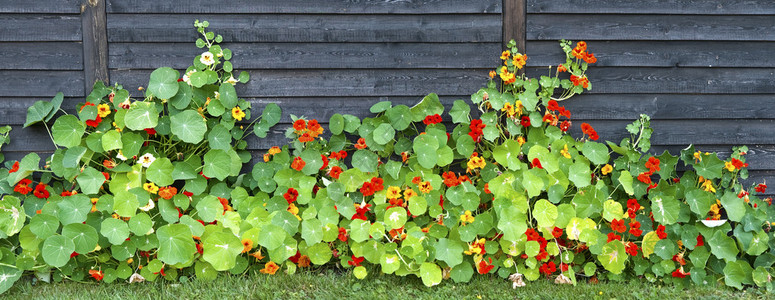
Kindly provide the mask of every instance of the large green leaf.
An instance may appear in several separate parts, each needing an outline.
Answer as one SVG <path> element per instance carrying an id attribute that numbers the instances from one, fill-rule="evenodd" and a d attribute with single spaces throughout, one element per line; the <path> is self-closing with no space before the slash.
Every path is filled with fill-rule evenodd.
<path id="1" fill-rule="evenodd" d="M 322 265 L 326 263 L 331 259 L 332 253 L 327 243 L 319 243 L 312 245 L 307 248 L 307 254 L 313 264 Z"/>
<path id="2" fill-rule="evenodd" d="M 24 210 L 21 208 L 19 199 L 13 196 L 5 195 L 0 200 L 0 235 L 5 233 L 5 236 L 12 236 L 19 232 L 24 225 L 26 218 Z"/>
<path id="3" fill-rule="evenodd" d="M 161 99 L 170 99 L 178 92 L 179 86 L 177 80 L 180 75 L 178 71 L 168 67 L 163 67 L 155 70 L 151 73 L 148 88 L 148 92 Z"/>
<path id="4" fill-rule="evenodd" d="M 259 235 L 258 242 L 261 246 L 265 247 L 270 251 L 278 248 L 284 245 L 287 234 L 283 228 L 279 226 L 272 224 L 268 224 L 263 227 Z"/>
<path id="5" fill-rule="evenodd" d="M 434 247 L 436 256 L 436 260 L 444 261 L 450 267 L 454 267 L 463 262 L 463 256 L 464 246 L 461 242 L 444 238 L 440 238 L 435 244 Z"/>
<path id="6" fill-rule="evenodd" d="M 601 254 L 597 256 L 598 260 L 605 269 L 615 274 L 621 274 L 625 267 L 625 264 L 628 258 L 624 245 L 621 241 L 617 240 L 613 240 L 603 246 Z"/>
<path id="7" fill-rule="evenodd" d="M 169 224 L 163 226 L 158 229 L 156 234 L 159 241 L 159 247 L 157 255 L 158 259 L 167 264 L 174 264 L 185 263 L 192 260 L 196 251 L 196 247 L 189 226 L 182 224 Z"/>
<path id="8" fill-rule="evenodd" d="M 431 93 L 423 98 L 419 103 L 415 105 L 410 109 L 414 122 L 418 122 L 423 120 L 426 116 L 431 115 L 437 114 L 441 115 L 444 111 L 444 107 L 439 100 L 438 95 L 434 93 Z"/>
<path id="9" fill-rule="evenodd" d="M 125 123 L 126 127 L 132 130 L 139 131 L 148 128 L 155 128 L 158 124 L 159 118 L 159 114 L 154 103 L 150 102 L 141 102 L 137 101 L 132 103 L 125 116 Z"/>
<path id="10" fill-rule="evenodd" d="M 440 283 L 442 279 L 442 274 L 441 270 L 438 265 L 433 263 L 425 262 L 420 266 L 420 276 L 423 282 L 423 284 L 429 287 L 436 285 Z"/>
<path id="11" fill-rule="evenodd" d="M 539 227 L 553 227 L 556 220 L 558 216 L 558 211 L 556 206 L 545 199 L 541 199 L 536 202 L 533 209 L 533 216 L 536 220 Z"/>
<path id="12" fill-rule="evenodd" d="M 63 267 L 70 259 L 71 254 L 75 251 L 75 246 L 72 240 L 66 237 L 59 235 L 52 235 L 45 240 L 41 248 L 41 253 L 44 261 L 49 265 L 56 268 Z"/>
<path id="13" fill-rule="evenodd" d="M 0 266 L 0 278 L 3 278 L 3 280 L 0 280 L 0 294 L 4 293 L 10 289 L 16 281 L 20 279 L 23 273 L 23 271 L 15 267 L 11 266 Z"/>
<path id="14" fill-rule="evenodd" d="M 501 210 L 501 212 L 498 217 L 499 219 L 497 226 L 497 228 L 503 232 L 503 239 L 514 242 L 520 239 L 527 229 L 527 219 L 524 213 L 516 206 L 511 205 Z"/>
<path id="15" fill-rule="evenodd" d="M 86 221 L 88 212 L 90 212 L 92 205 L 89 198 L 82 194 L 77 194 L 69 197 L 65 197 L 56 204 L 59 208 L 59 220 L 64 226 L 72 223 L 81 223 Z"/>
<path id="16" fill-rule="evenodd" d="M 735 242 L 733 238 L 727 236 L 723 231 L 720 230 L 715 232 L 715 233 L 709 241 L 708 239 L 708 243 L 711 249 L 711 253 L 718 258 L 731 262 L 736 260 L 736 257 L 739 251 Z"/>
<path id="17" fill-rule="evenodd" d="M 373 152 L 365 149 L 361 149 L 354 152 L 352 156 L 352 166 L 364 172 L 370 173 L 376 171 L 379 159 L 379 156 Z"/>
<path id="18" fill-rule="evenodd" d="M 395 130 L 390 124 L 386 123 L 381 123 L 373 132 L 373 137 L 374 141 L 380 145 L 384 145 L 388 143 L 394 139 L 395 135 Z"/>
<path id="19" fill-rule="evenodd" d="M 746 208 L 749 206 L 739 199 L 733 191 L 727 190 L 722 197 L 720 201 L 726 211 L 729 221 L 740 222 L 746 214 Z"/>
<path id="20" fill-rule="evenodd" d="M 600 165 L 605 164 L 609 161 L 609 154 L 608 147 L 604 144 L 599 143 L 591 141 L 586 141 L 582 147 L 582 152 L 586 158 L 596 165 Z"/>
<path id="21" fill-rule="evenodd" d="M 148 168 L 146 171 L 146 176 L 148 180 L 160 186 L 168 186 L 174 184 L 173 174 L 174 166 L 168 158 L 164 157 L 155 160 Z"/>
<path id="22" fill-rule="evenodd" d="M 183 141 L 187 143 L 195 144 L 201 142 L 204 138 L 204 136 L 207 131 L 207 125 L 204 119 L 200 114 L 193 110 L 185 110 L 185 111 L 172 115 L 170 119 L 171 123 L 171 129 L 172 133 Z"/>
<path id="23" fill-rule="evenodd" d="M 731 261 L 727 263 L 723 270 L 725 282 L 726 285 L 734 287 L 738 289 L 742 289 L 744 284 L 754 284 L 752 274 L 754 270 L 747 262 L 742 260 L 737 261 Z"/>
<path id="24" fill-rule="evenodd" d="M 38 237 L 38 238 L 43 239 L 55 234 L 59 227 L 59 221 L 56 216 L 45 213 L 41 213 L 36 215 L 31 218 L 29 225 L 30 231 Z"/>
<path id="25" fill-rule="evenodd" d="M 591 171 L 588 164 L 581 162 L 577 162 L 570 166 L 569 173 L 569 177 L 568 179 L 572 181 L 578 188 L 582 188 L 590 185 L 591 181 Z"/>
<path id="26" fill-rule="evenodd" d="M 651 208 L 655 221 L 665 225 L 672 224 L 678 220 L 680 212 L 680 203 L 675 199 L 660 195 L 655 195 L 651 197 Z"/>
<path id="27" fill-rule="evenodd" d="M 469 121 L 470 108 L 469 104 L 462 100 L 455 100 L 449 114 L 451 116 L 453 123 L 457 124 L 458 123 L 465 123 Z"/>
<path id="28" fill-rule="evenodd" d="M 437 155 L 437 151 L 439 147 L 438 140 L 428 134 L 418 135 L 414 140 L 413 145 L 413 149 L 417 157 L 418 163 L 423 167 L 428 169 L 432 168 L 436 165 L 438 157 Z"/>
<path id="29" fill-rule="evenodd" d="M 243 246 L 238 238 L 232 234 L 229 230 L 220 230 L 222 231 L 209 233 L 203 241 L 202 245 L 203 249 L 203 259 L 211 264 L 214 269 L 218 271 L 225 271 L 234 267 L 236 263 L 236 259 L 243 249 Z"/>
<path id="30" fill-rule="evenodd" d="M 231 149 L 232 136 L 228 129 L 224 125 L 219 124 L 214 126 L 207 135 L 207 139 L 209 146 L 213 149 L 217 149 L 226 150 Z"/>
<path id="31" fill-rule="evenodd" d="M 115 130 L 112 130 L 105 132 L 101 139 L 101 143 L 103 151 L 108 151 L 118 149 L 122 149 L 123 145 L 121 133 Z"/>
<path id="32" fill-rule="evenodd" d="M 219 88 L 219 99 L 221 103 L 226 109 L 230 110 L 237 105 L 238 100 L 236 92 L 234 85 L 228 84 L 222 84 Z"/>
<path id="33" fill-rule="evenodd" d="M 105 176 L 101 172 L 90 166 L 87 166 L 84 170 L 76 179 L 83 193 L 88 195 L 92 195 L 96 194 L 100 191 L 100 187 L 103 185 L 106 180 Z"/>
<path id="34" fill-rule="evenodd" d="M 45 101 L 36 101 L 33 105 L 29 107 L 27 111 L 26 120 L 23 127 L 27 127 L 36 123 L 43 121 L 50 113 L 53 107 L 51 102 Z M 61 92 L 56 96 L 61 97 Z"/>
<path id="35" fill-rule="evenodd" d="M 128 226 L 124 221 L 117 219 L 112 218 L 108 218 L 103 220 L 101 226 L 100 233 L 104 236 L 109 240 L 111 244 L 115 245 L 119 245 L 123 243 L 129 236 L 130 232 Z"/>
<path id="36" fill-rule="evenodd" d="M 715 203 L 715 196 L 711 193 L 698 189 L 692 188 L 685 193 L 687 203 L 692 212 L 693 212 L 700 216 L 706 216 L 709 211 L 712 204 Z"/>
<path id="37" fill-rule="evenodd" d="M 405 209 L 401 207 L 394 207 L 387 210 L 384 214 L 384 223 L 392 229 L 397 229 L 403 227 L 407 220 L 407 213 Z"/>
<path id="38" fill-rule="evenodd" d="M 81 254 L 89 253 L 94 250 L 97 245 L 99 237 L 95 228 L 89 225 L 80 223 L 73 223 L 63 227 L 62 231 L 62 235 L 72 240 L 75 246 L 74 251 Z"/>
<path id="39" fill-rule="evenodd" d="M 215 178 L 222 180 L 229 176 L 231 172 L 231 159 L 227 152 L 222 150 L 217 149 L 213 149 L 204 154 L 204 163 L 203 174 L 208 177 Z"/>
<path id="40" fill-rule="evenodd" d="M 52 127 L 52 133 L 54 142 L 58 145 L 65 147 L 72 147 L 80 145 L 82 137 L 85 131 L 85 124 L 80 121 L 76 116 L 70 115 L 66 115 L 58 118 Z"/>

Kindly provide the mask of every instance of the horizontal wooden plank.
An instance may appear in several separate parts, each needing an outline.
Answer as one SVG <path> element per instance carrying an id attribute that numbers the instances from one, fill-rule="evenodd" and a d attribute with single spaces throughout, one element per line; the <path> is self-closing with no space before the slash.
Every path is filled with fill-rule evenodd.
<path id="1" fill-rule="evenodd" d="M 461 95 L 475 92 L 486 84 L 487 75 L 485 70 L 459 69 L 440 70 L 428 69 L 396 69 L 392 70 L 377 69 L 373 70 L 250 70 L 251 80 L 246 84 L 237 86 L 237 93 L 242 97 L 294 97 L 337 96 L 417 96 L 435 93 L 442 95 Z M 126 89 L 134 91 L 139 86 L 146 86 L 151 70 L 111 70 L 110 75 L 111 81 L 123 84 Z"/>
<path id="2" fill-rule="evenodd" d="M 749 151 L 745 157 L 746 161 L 749 165 L 748 169 L 757 171 L 768 170 L 775 170 L 775 145 L 755 145 L 753 146 L 749 146 Z M 728 160 L 732 152 L 732 146 L 728 145 L 696 145 L 695 149 L 699 151 L 706 152 L 717 153 L 721 159 Z M 663 151 L 667 151 L 673 155 L 679 155 L 682 149 L 686 149 L 687 145 L 683 145 L 679 146 L 654 146 L 648 152 L 654 155 L 658 155 L 663 153 Z"/>
<path id="3" fill-rule="evenodd" d="M 722 94 L 758 94 L 775 93 L 775 85 L 772 84 L 775 79 L 775 68 L 665 68 L 643 67 L 639 68 L 619 67 L 592 67 L 586 71 L 592 87 L 591 94 L 620 93 L 640 94 L 671 93 Z M 534 77 L 549 74 L 547 68 L 528 68 L 528 75 Z"/>
<path id="4" fill-rule="evenodd" d="M 83 53 L 82 44 L 74 42 L 5 42 L 0 44 L 0 69 L 39 70 L 83 70 Z"/>
<path id="5" fill-rule="evenodd" d="M 701 15 L 697 16 L 675 15 L 606 15 L 528 14 L 527 19 L 527 40 L 558 40 L 562 39 L 581 40 L 706 40 L 763 41 L 775 41 L 775 19 L 771 16 L 713 16 Z"/>
<path id="6" fill-rule="evenodd" d="M 652 145 L 675 145 L 680 146 L 692 144 L 699 145 L 771 145 L 775 140 L 775 133 L 772 129 L 775 124 L 775 120 L 651 120 L 651 126 L 654 131 L 651 139 Z M 622 139 L 631 137 L 624 127 L 632 121 L 604 120 L 591 120 L 575 119 L 570 131 L 574 136 L 581 137 L 580 125 L 584 122 L 589 123 L 598 132 L 600 139 L 618 142 Z"/>
<path id="7" fill-rule="evenodd" d="M 31 98 L 25 97 L 0 97 L 0 120 L 0 124 L 5 125 L 23 125 L 26 121 L 26 115 L 27 109 L 37 101 L 50 101 L 53 96 L 51 97 L 35 97 Z M 74 113 L 77 103 L 83 103 L 85 100 L 81 97 L 65 97 L 61 106 L 61 108 L 70 113 Z"/>
<path id="8" fill-rule="evenodd" d="M 41 0 L 29 1 L 7 0 L 0 0 L 0 13 L 68 13 L 75 14 L 80 13 L 80 6 L 83 0 Z"/>
<path id="9" fill-rule="evenodd" d="M 475 1 L 463 0 L 411 0 L 397 1 L 389 0 L 367 1 L 337 0 L 320 0 L 316 1 L 296 0 L 270 1 L 249 1 L 245 0 L 233 1 L 223 1 L 216 4 L 206 0 L 190 0 L 184 5 L 174 1 L 111 0 L 107 0 L 107 9 L 108 13 L 205 13 L 212 14 L 255 13 L 290 14 L 306 13 L 313 14 L 437 14 L 460 13 L 501 13 L 502 0 L 479 0 Z"/>
<path id="10" fill-rule="evenodd" d="M 769 110 L 759 108 L 775 107 L 775 99 L 772 95 L 764 94 L 700 95 L 663 94 L 581 94 L 560 103 L 572 112 L 572 117 L 582 119 L 631 120 L 637 119 L 640 114 L 647 114 L 653 119 L 673 119 L 677 120 L 692 119 L 708 120 L 713 119 L 771 119 L 775 117 Z"/>
<path id="11" fill-rule="evenodd" d="M 501 47 L 500 43 L 325 43 L 227 43 L 222 45 L 233 52 L 232 64 L 239 69 L 353 69 L 374 68 L 484 68 L 493 67 L 498 63 L 496 55 L 500 52 Z M 193 58 L 201 53 L 202 49 L 196 48 L 190 43 L 109 43 L 109 68 L 153 69 L 162 66 L 168 66 L 178 69 L 184 69 L 191 65 Z M 489 56 L 482 53 L 492 53 Z"/>
<path id="12" fill-rule="evenodd" d="M 40 71 L 36 70 L 32 71 L 24 70 L 0 70 L 0 78 L 4 78 L 5 82 L 0 85 L 0 95 L 4 96 L 19 97 L 53 97 L 58 92 L 63 92 L 65 96 L 81 97 L 84 96 L 84 76 L 82 71 Z"/>
<path id="13" fill-rule="evenodd" d="M 527 13 L 552 13 L 583 14 L 687 14 L 714 15 L 770 15 L 775 14 L 775 8 L 770 0 L 726 0 L 722 1 L 714 0 L 656 0 L 634 1 L 602 0 L 527 0 Z"/>
<path id="14" fill-rule="evenodd" d="M 0 41 L 82 41 L 81 21 L 80 15 L 58 15 L 26 14 L 0 14 L 0 22 L 3 26 L 3 30 L 0 31 Z"/>
<path id="15" fill-rule="evenodd" d="M 594 53 L 598 60 L 592 67 L 605 67 L 609 66 L 624 67 L 735 67 L 771 68 L 775 66 L 775 42 L 689 41 L 594 41 L 588 43 L 589 51 Z M 528 66 L 554 66 L 565 61 L 565 53 L 560 49 L 558 41 L 531 41 L 527 43 Z"/>
<path id="16" fill-rule="evenodd" d="M 164 14 L 151 17 L 141 14 L 111 14 L 107 16 L 108 37 L 110 42 L 193 42 L 198 36 L 193 27 L 193 19 L 208 20 L 210 24 L 209 29 L 222 35 L 226 42 L 501 42 L 501 15 L 476 15 L 472 14 L 456 15 L 288 15 L 271 14 L 203 15 Z"/>

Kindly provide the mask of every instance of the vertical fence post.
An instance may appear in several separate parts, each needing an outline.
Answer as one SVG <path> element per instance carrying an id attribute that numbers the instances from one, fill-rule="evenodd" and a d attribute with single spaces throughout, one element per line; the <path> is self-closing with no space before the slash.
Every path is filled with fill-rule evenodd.
<path id="1" fill-rule="evenodd" d="M 526 54 L 526 0 L 503 0 L 502 11 L 502 46 L 505 50 L 508 42 L 513 38 L 516 42 L 516 46 L 521 53 Z M 525 70 L 522 68 L 521 72 Z"/>
<path id="2" fill-rule="evenodd" d="M 81 6 L 82 27 L 83 41 L 83 52 L 85 93 L 88 94 L 97 80 L 109 84 L 108 65 L 108 48 L 106 22 L 106 7 L 105 0 L 84 0 Z"/>

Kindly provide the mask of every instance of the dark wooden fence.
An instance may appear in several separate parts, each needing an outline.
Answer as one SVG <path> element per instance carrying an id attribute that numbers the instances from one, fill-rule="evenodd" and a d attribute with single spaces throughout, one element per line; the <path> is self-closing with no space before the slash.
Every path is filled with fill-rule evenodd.
<path id="1" fill-rule="evenodd" d="M 82 99 L 95 78 L 121 84 L 131 91 L 147 84 L 149 72 L 160 66 L 184 69 L 201 50 L 194 46 L 193 20 L 209 20 L 212 30 L 224 35 L 225 46 L 234 51 L 234 67 L 251 73 L 251 82 L 238 88 L 239 95 L 260 107 L 274 101 L 284 109 L 283 127 L 288 125 L 290 113 L 326 121 L 332 113 L 344 111 L 366 117 L 370 105 L 381 100 L 410 105 L 428 93 L 437 92 L 445 103 L 468 96 L 484 85 L 488 71 L 499 64 L 497 56 L 505 39 L 515 38 L 527 47 L 529 74 L 538 76 L 563 59 L 557 39 L 586 40 L 599 62 L 588 71 L 594 90 L 564 103 L 574 112 L 574 123 L 590 122 L 604 139 L 618 141 L 625 136 L 624 126 L 643 112 L 653 117 L 655 151 L 669 150 L 674 153 L 691 143 L 702 150 L 729 153 L 732 145 L 749 144 L 752 177 L 775 182 L 775 57 L 775 6 L 770 0 L 659 0 L 629 1 L 597 0 L 411 0 L 403 1 L 369 0 L 202 1 L 74 0 L 0 1 L 0 74 L 7 82 L 0 86 L 0 123 L 15 126 L 9 157 L 16 159 L 28 151 L 48 152 L 53 148 L 43 128 L 21 129 L 27 105 L 64 91 L 68 108 Z M 263 140 L 250 140 L 251 149 L 259 150 L 286 143 L 280 133 Z"/>

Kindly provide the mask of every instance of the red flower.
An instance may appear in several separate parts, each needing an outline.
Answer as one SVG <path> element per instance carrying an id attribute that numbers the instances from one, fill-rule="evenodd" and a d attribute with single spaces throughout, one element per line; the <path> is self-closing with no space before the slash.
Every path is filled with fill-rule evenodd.
<path id="1" fill-rule="evenodd" d="M 424 124 L 427 125 L 440 123 L 442 120 L 441 116 L 438 114 L 434 114 L 436 115 L 428 115 L 423 121 Z"/>
<path id="2" fill-rule="evenodd" d="M 350 261 L 348 261 L 348 264 L 352 266 L 356 266 L 357 267 L 362 265 L 360 264 L 364 261 L 364 257 L 355 257 L 355 255 L 352 255 Z"/>
<path id="3" fill-rule="evenodd" d="M 672 260 L 680 264 L 681 266 L 686 265 L 686 262 L 682 254 L 681 255 L 677 254 L 672 257 Z"/>
<path id="4" fill-rule="evenodd" d="M 301 171 L 304 167 L 306 164 L 306 162 L 300 157 L 295 157 L 290 167 L 298 171 Z"/>
<path id="5" fill-rule="evenodd" d="M 149 135 L 155 135 L 157 133 L 155 129 L 153 128 L 145 128 L 144 131 Z"/>
<path id="6" fill-rule="evenodd" d="M 183 193 L 185 196 L 192 197 L 193 195 L 194 194 L 188 191 L 183 191 Z"/>
<path id="7" fill-rule="evenodd" d="M 102 271 L 98 270 L 89 270 L 89 275 L 95 279 L 95 280 L 99 281 L 103 280 L 104 276 L 104 274 Z"/>
<path id="8" fill-rule="evenodd" d="M 356 208 L 356 213 L 352 216 L 351 220 L 359 219 L 362 220 L 368 220 L 366 216 L 365 215 L 366 212 L 370 211 L 371 204 L 367 204 L 363 205 L 357 205 Z"/>
<path id="9" fill-rule="evenodd" d="M 641 225 L 638 221 L 634 221 L 629 224 L 630 226 L 630 228 L 629 233 L 634 236 L 637 237 L 641 236 L 642 232 L 643 231 L 639 229 Z"/>
<path id="10" fill-rule="evenodd" d="M 301 131 L 305 129 L 306 127 L 306 121 L 302 119 L 298 119 L 293 123 L 293 127 L 295 131 Z"/>
<path id="11" fill-rule="evenodd" d="M 368 146 L 367 145 L 365 141 L 365 138 L 359 138 L 357 142 L 354 146 L 356 148 L 360 150 L 360 149 L 364 149 Z"/>
<path id="12" fill-rule="evenodd" d="M 543 169 L 542 165 L 541 164 L 539 159 L 538 158 L 534 158 L 532 161 L 532 167 L 535 168 Z"/>
<path id="13" fill-rule="evenodd" d="M 658 236 L 660 239 L 664 239 L 667 238 L 667 234 L 665 231 L 665 226 L 663 225 L 658 225 L 656 232 Z"/>
<path id="14" fill-rule="evenodd" d="M 301 256 L 301 254 L 297 249 L 297 253 L 293 256 L 289 258 L 288 259 L 292 262 L 296 264 L 298 264 L 298 262 Z"/>
<path id="15" fill-rule="evenodd" d="M 628 209 L 635 210 L 635 211 L 639 210 L 641 206 L 640 205 L 637 200 L 638 199 L 630 199 L 627 201 L 627 205 Z"/>
<path id="16" fill-rule="evenodd" d="M 584 134 L 588 135 L 591 140 L 597 140 L 599 137 L 597 133 L 592 126 L 587 123 L 582 123 L 581 127 L 582 131 Z"/>
<path id="17" fill-rule="evenodd" d="M 561 123 L 559 128 L 564 132 L 567 132 L 571 126 L 571 122 L 566 120 Z"/>
<path id="18" fill-rule="evenodd" d="M 475 119 L 473 120 L 472 120 L 469 126 L 470 132 L 468 133 L 472 138 L 475 142 L 479 143 L 483 134 L 483 129 L 487 126 L 480 120 L 482 119 Z"/>
<path id="19" fill-rule="evenodd" d="M 341 227 L 338 230 L 338 239 L 343 242 L 347 242 L 348 238 L 348 235 L 345 228 Z"/>
<path id="20" fill-rule="evenodd" d="M 18 192 L 21 194 L 26 195 L 34 189 L 28 186 L 33 182 L 29 179 L 25 178 L 18 182 L 16 186 L 14 187 L 14 191 Z"/>
<path id="21" fill-rule="evenodd" d="M 489 261 L 486 261 L 483 259 L 479 262 L 478 267 L 478 273 L 483 275 L 489 273 L 494 267 L 494 265 L 492 265 L 492 258 L 488 258 Z"/>
<path id="22" fill-rule="evenodd" d="M 48 190 L 46 188 L 46 184 L 40 183 L 35 187 L 33 194 L 38 198 L 41 199 L 45 199 L 49 198 L 50 194 Z"/>
<path id="23" fill-rule="evenodd" d="M 696 247 L 704 246 L 704 239 L 702 235 L 698 235 L 696 239 L 697 242 L 695 246 Z"/>
<path id="24" fill-rule="evenodd" d="M 321 170 L 325 169 L 328 165 L 329 163 L 328 159 L 325 155 L 321 154 L 321 158 L 323 162 L 323 166 L 319 169 Z"/>
<path id="25" fill-rule="evenodd" d="M 197 243 L 196 245 L 196 249 L 199 254 L 202 255 L 203 255 L 203 248 L 201 244 Z"/>
<path id="26" fill-rule="evenodd" d="M 621 242 L 621 236 L 617 235 L 613 232 L 611 232 L 607 234 L 607 242 L 610 242 L 614 240 L 620 240 Z"/>
<path id="27" fill-rule="evenodd" d="M 682 267 L 678 269 L 677 269 L 673 272 L 672 273 L 672 277 L 683 278 L 687 277 L 685 276 L 692 274 L 689 272 L 684 272 Z"/>
<path id="28" fill-rule="evenodd" d="M 75 257 L 79 255 L 80 254 L 76 252 L 72 252 L 70 256 L 70 258 L 71 258 Z"/>
<path id="29" fill-rule="evenodd" d="M 289 204 L 290 204 L 296 201 L 298 197 L 299 193 L 298 192 L 295 188 L 289 188 L 285 194 L 283 196 L 287 202 Z"/>
<path id="30" fill-rule="evenodd" d="M 329 172 L 330 177 L 337 179 L 339 179 L 340 174 L 343 172 L 341 168 L 338 166 L 333 166 Z"/>
<path id="31" fill-rule="evenodd" d="M 526 230 L 525 235 L 527 236 L 527 240 L 530 241 L 537 241 L 540 236 L 534 229 L 530 228 Z"/>
<path id="32" fill-rule="evenodd" d="M 444 184 L 448 187 L 453 187 L 459 185 L 460 183 L 457 176 L 452 171 L 448 171 L 444 173 L 443 172 L 442 176 L 444 180 Z"/>
<path id="33" fill-rule="evenodd" d="M 631 242 L 627 242 L 625 246 L 626 253 L 631 256 L 637 256 L 638 251 L 639 247 L 635 243 Z"/>
<path id="34" fill-rule="evenodd" d="M 566 72 L 567 70 L 567 69 L 564 65 L 560 64 L 559 66 L 558 64 L 557 71 L 560 72 Z"/>
<path id="35" fill-rule="evenodd" d="M 554 111 L 555 111 L 559 110 L 560 106 L 559 106 L 557 101 L 555 100 L 549 100 L 547 107 L 546 105 L 547 110 Z"/>
<path id="36" fill-rule="evenodd" d="M 660 165 L 659 167 L 660 161 L 660 160 L 655 157 L 650 157 L 646 163 L 645 162 L 645 167 L 649 169 L 652 173 L 655 172 L 660 171 Z"/>
<path id="37" fill-rule="evenodd" d="M 563 229 L 557 227 L 553 227 L 555 228 L 552 231 L 552 236 L 555 238 L 559 238 L 561 237 L 563 233 Z"/>
<path id="38" fill-rule="evenodd" d="M 612 230 L 617 231 L 615 232 L 623 233 L 627 230 L 623 220 L 612 219 L 610 227 L 611 225 Z"/>
<path id="39" fill-rule="evenodd" d="M 747 163 L 743 163 L 742 161 L 735 158 L 732 158 L 731 162 L 735 168 L 740 169 L 744 167 L 748 167 L 748 165 Z"/>
<path id="40" fill-rule="evenodd" d="M 755 191 L 759 193 L 765 193 L 767 188 L 767 185 L 763 183 L 761 184 L 760 184 L 755 187 Z"/>
<path id="41" fill-rule="evenodd" d="M 553 261 L 549 261 L 551 262 L 544 263 L 539 269 L 540 272 L 546 275 L 549 275 L 555 272 L 556 270 L 556 266 L 554 262 Z"/>
<path id="42" fill-rule="evenodd" d="M 651 178 L 650 177 L 653 173 L 649 171 L 650 172 L 644 172 L 638 175 L 637 178 L 640 181 L 645 184 L 651 184 L 652 182 Z"/>
<path id="43" fill-rule="evenodd" d="M 93 120 L 86 120 L 85 123 L 88 126 L 93 127 L 97 127 L 102 120 L 102 119 L 99 115 Z"/>
<path id="44" fill-rule="evenodd" d="M 527 116 L 522 116 L 520 122 L 521 126 L 525 127 L 529 127 L 531 125 L 530 118 Z"/>
<path id="45" fill-rule="evenodd" d="M 19 161 L 15 161 L 12 167 L 8 172 L 9 174 L 12 173 L 17 172 L 19 169 L 20 165 Z"/>

